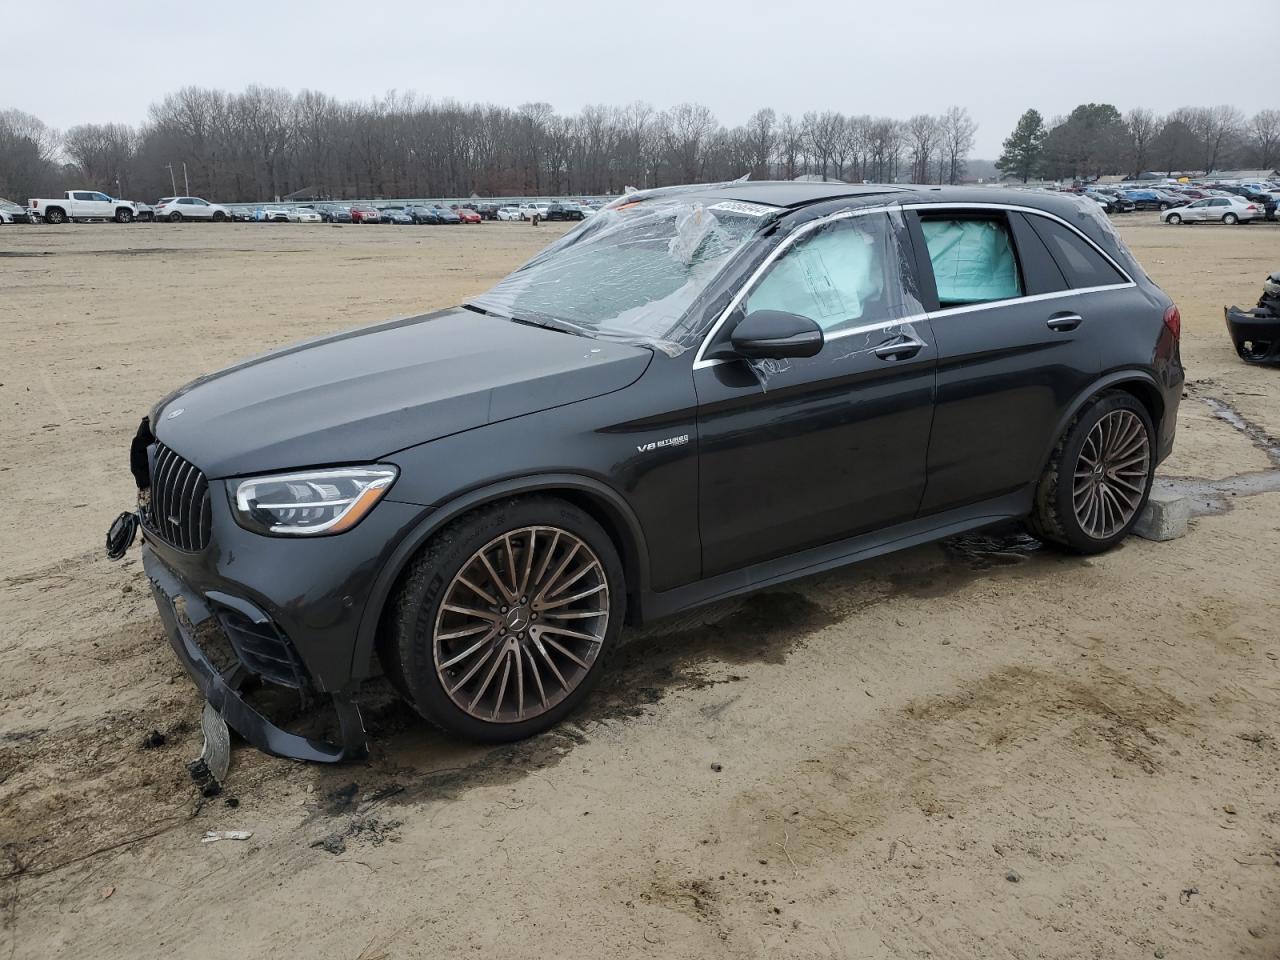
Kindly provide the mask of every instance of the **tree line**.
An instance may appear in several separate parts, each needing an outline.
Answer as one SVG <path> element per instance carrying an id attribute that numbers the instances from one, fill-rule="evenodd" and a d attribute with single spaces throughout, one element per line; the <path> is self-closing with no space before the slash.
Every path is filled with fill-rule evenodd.
<path id="1" fill-rule="evenodd" d="M 322 197 L 595 195 L 676 183 L 726 180 L 744 176 L 791 179 L 806 173 L 852 181 L 957 183 L 964 175 L 977 127 L 965 108 L 953 107 L 938 115 L 917 115 L 907 120 L 825 111 L 792 116 L 760 108 L 740 126 L 725 127 L 706 106 L 686 102 L 661 111 L 642 101 L 623 106 L 591 105 L 572 115 L 559 114 L 546 102 L 515 107 L 431 101 L 394 93 L 365 102 L 343 102 L 321 93 L 251 86 L 238 93 L 195 87 L 183 88 L 152 105 L 144 124 L 82 124 L 60 133 L 20 110 L 0 111 L 0 194 L 20 201 L 77 185 L 136 200 L 184 192 L 183 163 L 191 193 L 224 202 L 269 200 L 304 190 Z"/>
<path id="2" fill-rule="evenodd" d="M 1143 173 L 1207 173 L 1227 169 L 1274 169 L 1280 161 L 1280 110 L 1264 109 L 1249 117 L 1233 106 L 1181 107 L 1162 117 L 1142 106 L 1122 114 L 1113 104 L 1086 103 L 1047 124 L 1037 109 L 1027 109 L 1003 145 L 1003 152 L 995 164 L 1004 175 L 1025 182 L 1032 179 L 1090 179 L 1115 173 L 1135 178 Z"/>

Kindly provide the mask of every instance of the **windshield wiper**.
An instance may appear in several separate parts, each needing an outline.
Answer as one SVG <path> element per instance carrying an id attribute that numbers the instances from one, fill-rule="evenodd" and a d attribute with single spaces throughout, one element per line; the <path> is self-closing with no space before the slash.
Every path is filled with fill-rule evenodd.
<path id="1" fill-rule="evenodd" d="M 471 303 L 466 303 L 462 307 L 489 316 L 528 326 L 536 327 L 566 334 L 582 336 L 586 335 L 573 326 L 557 323 L 553 321 L 539 321 L 507 314 L 503 314 Z"/>

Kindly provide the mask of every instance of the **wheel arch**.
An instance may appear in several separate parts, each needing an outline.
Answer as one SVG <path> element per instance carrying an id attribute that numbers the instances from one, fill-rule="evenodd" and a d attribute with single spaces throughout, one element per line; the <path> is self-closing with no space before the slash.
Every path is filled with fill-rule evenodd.
<path id="1" fill-rule="evenodd" d="M 1084 406 L 1102 394 L 1111 391 L 1127 392 L 1140 402 L 1148 412 L 1154 428 L 1158 431 L 1164 415 L 1164 399 L 1156 380 L 1150 373 L 1140 370 L 1121 370 L 1109 374 L 1093 384 L 1072 401 L 1058 421 L 1042 457 L 1040 471 L 1044 470 L 1055 447 L 1071 423 Z"/>
<path id="2" fill-rule="evenodd" d="M 552 474 L 531 476 L 493 483 L 470 491 L 431 510 L 400 542 L 387 558 L 372 585 L 360 622 L 352 655 L 351 674 L 356 681 L 370 676 L 385 613 L 403 574 L 409 563 L 441 528 L 456 519 L 494 501 L 538 494 L 560 497 L 581 509 L 601 525 L 617 549 L 627 581 L 627 620 L 637 617 L 640 609 L 639 599 L 648 588 L 649 557 L 643 531 L 634 512 L 621 494 L 599 480 L 575 474 Z"/>

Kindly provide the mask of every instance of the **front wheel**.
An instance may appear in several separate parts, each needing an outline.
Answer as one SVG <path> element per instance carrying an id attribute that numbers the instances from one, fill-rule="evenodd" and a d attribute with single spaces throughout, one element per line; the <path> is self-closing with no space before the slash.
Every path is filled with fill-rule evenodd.
<path id="1" fill-rule="evenodd" d="M 1239 217 L 1233 213 L 1227 213 L 1222 218 L 1222 223 L 1229 225 L 1236 225 L 1239 221 Z"/>
<path id="2" fill-rule="evenodd" d="M 114 218 L 117 223 L 126 224 L 132 222 L 134 218 L 133 212 L 125 208 L 121 208 L 117 210 Z"/>
<path id="3" fill-rule="evenodd" d="M 1075 417 L 1055 447 L 1037 488 L 1030 526 L 1037 536 L 1084 555 L 1105 551 L 1127 536 L 1147 501 L 1154 473 L 1154 430 L 1149 412 L 1137 399 L 1125 392 L 1104 393 L 1087 404 Z"/>
<path id="4" fill-rule="evenodd" d="M 1182 218 L 1179 214 L 1173 213 L 1166 218 L 1166 222 L 1170 224 L 1178 224 L 1182 223 Z"/>
<path id="5" fill-rule="evenodd" d="M 214 222 L 223 222 L 227 220 L 227 215 L 221 211 L 215 211 L 212 218 Z"/>
<path id="6" fill-rule="evenodd" d="M 380 646 L 384 667 L 395 685 L 422 716 L 451 733 L 474 740 L 500 742 L 529 737 L 558 723 L 588 695 L 617 639 L 625 609 L 624 576 L 615 546 L 597 522 L 578 507 L 554 498 L 541 496 L 493 503 L 459 519 L 440 532 L 409 567 L 394 602 L 390 627 Z"/>

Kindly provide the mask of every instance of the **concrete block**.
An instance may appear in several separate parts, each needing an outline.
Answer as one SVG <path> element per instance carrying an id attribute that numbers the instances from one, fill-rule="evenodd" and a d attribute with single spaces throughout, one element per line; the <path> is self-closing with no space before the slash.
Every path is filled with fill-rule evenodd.
<path id="1" fill-rule="evenodd" d="M 1152 491 L 1147 503 L 1132 530 L 1135 535 L 1154 541 L 1165 541 L 1182 537 L 1187 531 L 1191 510 L 1191 504 L 1189 498 L 1170 492 Z"/>

